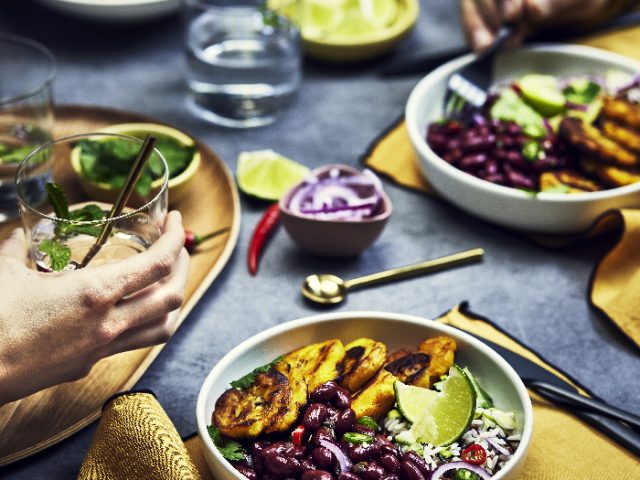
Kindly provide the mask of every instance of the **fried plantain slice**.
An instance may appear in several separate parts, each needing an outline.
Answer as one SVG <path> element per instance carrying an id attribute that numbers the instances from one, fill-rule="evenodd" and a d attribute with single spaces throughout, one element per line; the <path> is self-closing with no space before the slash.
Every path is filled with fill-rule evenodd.
<path id="1" fill-rule="evenodd" d="M 426 387 L 430 386 L 428 371 L 431 360 L 430 355 L 420 352 L 403 356 L 385 365 L 385 369 L 391 373 L 401 381 L 406 384 Z"/>
<path id="2" fill-rule="evenodd" d="M 255 438 L 264 433 L 270 433 L 278 431 L 285 431 L 294 424 L 299 414 L 304 401 L 300 404 L 293 398 L 289 380 L 286 375 L 272 368 L 268 372 L 258 374 L 250 387 L 244 390 L 232 388 L 223 393 L 216 402 L 212 420 L 224 435 L 234 439 Z"/>
<path id="3" fill-rule="evenodd" d="M 366 338 L 360 338 L 348 343 L 345 347 L 346 353 L 342 365 L 342 376 L 340 384 L 351 392 L 355 392 L 374 376 L 383 366 L 385 362 L 387 353 L 386 344 Z"/>
<path id="4" fill-rule="evenodd" d="M 601 127 L 606 136 L 618 143 L 627 149 L 637 152 L 640 152 L 640 132 L 631 129 L 621 125 L 614 121 L 605 118 L 601 120 Z"/>
<path id="5" fill-rule="evenodd" d="M 388 364 L 402 357 L 409 355 L 414 352 L 410 350 L 405 348 L 400 348 L 402 349 L 395 350 L 395 351 L 388 354 L 385 364 Z"/>
<path id="6" fill-rule="evenodd" d="M 611 97 L 605 97 L 603 100 L 601 115 L 617 121 L 628 127 L 635 129 L 640 129 L 640 106 L 637 105 L 621 98 Z"/>
<path id="7" fill-rule="evenodd" d="M 542 192 L 559 188 L 560 187 L 566 187 L 568 193 L 576 193 L 600 191 L 605 187 L 599 184 L 593 180 L 582 175 L 577 172 L 570 170 L 560 170 L 556 171 L 550 171 L 542 173 L 540 177 L 540 189 Z"/>
<path id="8" fill-rule="evenodd" d="M 357 418 L 368 416 L 378 419 L 382 418 L 393 406 L 395 402 L 395 393 L 393 383 L 399 379 L 385 369 L 380 369 L 376 375 L 370 380 L 364 386 L 352 399 L 351 407 L 354 411 Z"/>
<path id="9" fill-rule="evenodd" d="M 443 375 L 447 374 L 454 362 L 457 348 L 456 342 L 453 338 L 446 336 L 439 336 L 426 339 L 419 346 L 419 351 L 423 352 L 429 355 L 431 359 L 427 372 L 429 384 L 427 385 L 422 384 L 417 386 L 430 386 Z"/>
<path id="10" fill-rule="evenodd" d="M 285 355 L 281 361 L 276 365 L 276 369 L 288 376 L 291 383 L 304 383 L 307 387 L 309 392 L 313 391 L 316 387 L 328 381 L 337 379 L 340 375 L 340 370 L 343 359 L 345 355 L 345 347 L 339 339 L 332 339 L 327 341 L 308 345 Z"/>
<path id="11" fill-rule="evenodd" d="M 560 135 L 568 142 L 576 148 L 591 157 L 608 163 L 612 163 L 623 166 L 640 166 L 640 157 L 626 149 L 614 141 L 604 136 L 598 129 L 591 125 L 586 124 L 580 119 L 572 117 L 564 117 L 560 123 L 559 130 Z"/>
<path id="12" fill-rule="evenodd" d="M 640 169 L 626 169 L 613 165 L 600 163 L 588 158 L 582 158 L 580 162 L 583 169 L 588 172 L 596 175 L 602 180 L 612 186 L 616 187 L 628 185 L 635 183 L 640 182 Z"/>

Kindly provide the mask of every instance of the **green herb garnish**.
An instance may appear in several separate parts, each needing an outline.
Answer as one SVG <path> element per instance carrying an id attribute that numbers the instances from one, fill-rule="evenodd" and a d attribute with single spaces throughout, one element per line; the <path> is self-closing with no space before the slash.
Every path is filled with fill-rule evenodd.
<path id="1" fill-rule="evenodd" d="M 35 145 L 26 145 L 15 147 L 11 147 L 5 144 L 0 144 L 0 164 L 18 163 L 22 161 L 27 155 L 37 148 Z"/>
<path id="2" fill-rule="evenodd" d="M 480 477 L 478 475 L 471 471 L 466 469 L 459 469 L 456 473 L 454 480 L 480 480 Z"/>
<path id="3" fill-rule="evenodd" d="M 98 141 L 84 140 L 78 143 L 80 150 L 80 165 L 84 176 L 93 181 L 108 184 L 116 189 L 122 187 L 139 151 L 139 145 L 120 139 L 112 139 L 104 141 Z M 195 146 L 185 146 L 170 138 L 159 138 L 155 146 L 163 155 L 167 164 L 169 178 L 173 178 L 183 172 L 189 164 L 195 152 Z M 151 156 L 136 185 L 136 192 L 142 196 L 147 196 L 151 190 L 151 185 L 153 181 L 162 177 L 163 171 L 163 164 L 158 155 L 154 153 Z"/>
<path id="4" fill-rule="evenodd" d="M 267 372 L 269 370 L 277 363 L 282 360 L 283 356 L 279 356 L 271 362 L 265 365 L 255 368 L 254 370 L 237 380 L 230 382 L 230 385 L 235 388 L 242 390 L 249 388 L 253 383 L 258 374 Z"/>
<path id="5" fill-rule="evenodd" d="M 54 182 L 48 182 L 45 184 L 45 188 L 48 198 L 48 200 L 58 218 L 65 219 L 69 219 L 69 213 L 67 197 L 64 191 L 60 185 Z"/>
<path id="6" fill-rule="evenodd" d="M 213 425 L 209 425 L 207 428 L 208 433 L 214 444 L 225 459 L 232 461 L 240 461 L 245 459 L 246 453 L 241 444 L 232 440 L 224 440 L 219 429 Z"/>
<path id="7" fill-rule="evenodd" d="M 572 82 L 564 89 L 563 93 L 566 99 L 571 102 L 581 104 L 588 104 L 592 102 L 597 98 L 601 91 L 601 86 L 587 79 L 580 79 Z"/>
<path id="8" fill-rule="evenodd" d="M 48 255 L 51 261 L 51 269 L 55 271 L 62 271 L 67 265 L 71 258 L 71 249 L 66 245 L 61 243 L 54 239 L 44 239 L 38 246 L 38 250 Z"/>
<path id="9" fill-rule="evenodd" d="M 363 434 L 355 432 L 348 432 L 343 435 L 343 439 L 347 442 L 357 444 L 368 443 L 372 443 L 374 440 L 371 435 Z"/>

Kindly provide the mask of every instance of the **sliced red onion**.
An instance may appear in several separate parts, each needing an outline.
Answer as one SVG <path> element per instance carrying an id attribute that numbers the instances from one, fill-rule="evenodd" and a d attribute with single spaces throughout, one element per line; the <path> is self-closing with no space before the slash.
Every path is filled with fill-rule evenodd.
<path id="1" fill-rule="evenodd" d="M 565 106 L 569 109 L 581 111 L 585 111 L 588 109 L 588 105 L 581 104 L 569 101 L 565 101 Z"/>
<path id="2" fill-rule="evenodd" d="M 496 451 L 502 455 L 508 456 L 512 453 L 504 447 L 498 444 L 494 439 L 490 438 L 486 438 L 487 443 L 491 445 Z"/>
<path id="3" fill-rule="evenodd" d="M 477 112 L 474 112 L 472 116 L 473 123 L 478 126 L 482 126 L 487 124 L 487 120 L 484 116 Z"/>
<path id="4" fill-rule="evenodd" d="M 482 479 L 487 480 L 491 478 L 491 475 L 487 471 L 480 467 L 463 461 L 453 462 L 441 465 L 433 472 L 430 480 L 440 480 L 443 474 L 451 470 L 466 469 L 476 474 L 482 478 Z"/>
<path id="5" fill-rule="evenodd" d="M 371 202 L 359 205 L 352 205 L 354 206 L 347 205 L 331 207 L 326 205 L 319 209 L 314 210 L 301 208 L 300 212 L 304 214 L 310 214 L 333 213 L 345 211 L 350 211 L 364 209 L 373 209 L 377 205 L 377 201 L 375 202 Z"/>
<path id="6" fill-rule="evenodd" d="M 623 85 L 617 89 L 616 94 L 620 94 L 639 86 L 640 86 L 640 73 L 638 73 L 626 84 Z"/>
<path id="7" fill-rule="evenodd" d="M 340 468 L 340 473 L 345 473 L 350 471 L 352 464 L 350 460 L 344 452 L 336 445 L 324 439 L 319 440 L 320 445 L 329 450 L 336 458 L 339 464 Z"/>

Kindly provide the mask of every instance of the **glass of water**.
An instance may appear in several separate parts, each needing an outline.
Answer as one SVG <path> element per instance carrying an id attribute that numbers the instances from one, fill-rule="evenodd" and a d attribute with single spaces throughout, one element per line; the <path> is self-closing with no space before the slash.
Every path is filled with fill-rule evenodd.
<path id="1" fill-rule="evenodd" d="M 154 180 L 148 185 L 140 179 L 120 215 L 107 218 L 120 189 L 105 183 L 94 182 L 80 175 L 74 165 L 88 163 L 112 164 L 116 162 L 132 162 L 142 146 L 143 140 L 127 136 L 104 133 L 94 133 L 65 137 L 46 144 L 29 154 L 19 166 L 16 183 L 20 212 L 33 268 L 46 272 L 75 270 L 79 267 L 106 224 L 110 224 L 111 231 L 104 244 L 88 265 L 90 267 L 123 259 L 145 250 L 160 237 L 167 213 L 168 168 L 164 157 L 156 148 L 145 167 Z"/>
<path id="2" fill-rule="evenodd" d="M 10 35 L 0 35 L 0 223 L 18 216 L 15 179 L 19 164 L 36 147 L 51 140 L 54 119 L 51 92 L 51 85 L 55 77 L 56 65 L 54 58 L 50 51 L 40 44 L 27 38 Z"/>
<path id="3" fill-rule="evenodd" d="M 186 0 L 188 20 L 186 42 L 187 68 L 187 78 L 189 89 L 188 106 L 196 115 L 213 123 L 229 127 L 253 127 L 266 125 L 274 121 L 278 114 L 292 102 L 301 80 L 301 40 L 298 28 L 288 20 L 254 1 L 244 0 Z"/>

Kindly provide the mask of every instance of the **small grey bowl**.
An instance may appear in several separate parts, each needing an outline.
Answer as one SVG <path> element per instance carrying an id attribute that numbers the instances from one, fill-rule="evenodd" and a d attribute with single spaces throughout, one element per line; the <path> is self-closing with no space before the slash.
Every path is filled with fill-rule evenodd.
<path id="1" fill-rule="evenodd" d="M 355 220 L 326 220 L 313 218 L 292 212 L 288 206 L 293 195 L 302 187 L 304 182 L 301 182 L 284 195 L 279 203 L 282 222 L 286 231 L 294 242 L 302 249 L 312 254 L 325 257 L 344 258 L 357 256 L 374 243 L 384 229 L 393 209 L 391 201 L 384 191 L 381 191 L 382 205 L 380 213 L 370 218 Z M 330 170 L 337 169 L 355 175 L 362 174 L 357 169 L 344 165 L 326 165 L 311 172 L 318 177 L 327 176 Z"/>

